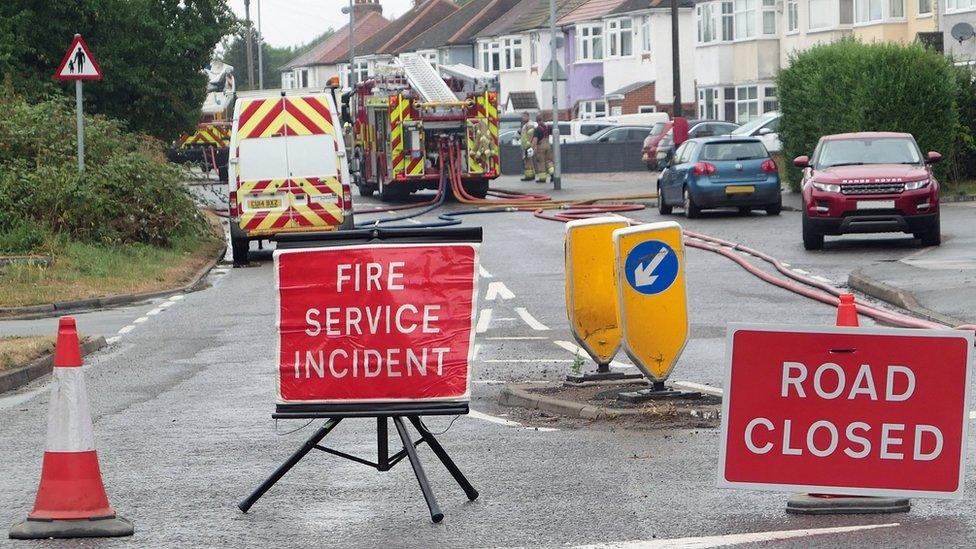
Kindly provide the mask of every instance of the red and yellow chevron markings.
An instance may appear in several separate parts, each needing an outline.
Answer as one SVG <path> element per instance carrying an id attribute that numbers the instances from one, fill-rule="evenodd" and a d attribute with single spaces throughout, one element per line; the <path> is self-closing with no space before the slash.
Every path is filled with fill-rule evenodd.
<path id="1" fill-rule="evenodd" d="M 227 147 L 230 139 L 230 135 L 226 128 L 217 125 L 207 124 L 200 124 L 192 135 L 183 136 L 180 142 L 180 147 L 184 148 L 197 145 L 213 146 L 219 148 Z"/>
<path id="2" fill-rule="evenodd" d="M 341 207 L 342 195 L 341 181 L 336 177 L 314 178 L 297 178 L 251 181 L 241 182 L 237 194 L 242 207 L 240 225 L 247 232 L 253 234 L 262 234 L 306 228 L 338 226 L 342 222 L 343 214 Z M 288 201 L 275 209 L 248 210 L 247 199 L 273 197 L 278 196 Z M 324 201 L 315 199 L 326 195 L 333 195 Z"/>
<path id="3" fill-rule="evenodd" d="M 332 122 L 332 116 L 325 99 L 312 96 L 290 96 L 292 97 L 246 100 L 240 113 L 238 124 L 238 139 L 262 138 L 282 135 L 301 136 L 323 134 L 336 134 Z"/>
<path id="4" fill-rule="evenodd" d="M 404 166 L 403 137 L 403 128 L 402 124 L 405 115 L 408 111 L 409 104 L 409 100 L 403 100 L 400 95 L 394 95 L 389 97 L 390 129 L 392 164 L 391 176 L 394 177 L 405 173 Z"/>

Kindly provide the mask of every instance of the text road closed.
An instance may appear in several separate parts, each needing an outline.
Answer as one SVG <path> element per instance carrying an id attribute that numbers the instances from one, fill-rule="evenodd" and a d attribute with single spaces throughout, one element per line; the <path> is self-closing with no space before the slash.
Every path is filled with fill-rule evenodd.
<path id="1" fill-rule="evenodd" d="M 766 327 L 740 326 L 730 328 L 722 459 L 719 485 L 779 490 L 808 488 L 834 494 L 951 497 L 961 497 L 967 418 L 968 375 L 972 335 L 948 331 L 847 328 L 791 328 L 788 332 Z"/>
<path id="2" fill-rule="evenodd" d="M 439 245 L 404 245 L 354 246 L 277 252 L 276 256 L 279 294 L 279 401 L 286 402 L 457 400 L 469 397 L 469 358 L 477 268 L 477 245 L 468 244 Z"/>

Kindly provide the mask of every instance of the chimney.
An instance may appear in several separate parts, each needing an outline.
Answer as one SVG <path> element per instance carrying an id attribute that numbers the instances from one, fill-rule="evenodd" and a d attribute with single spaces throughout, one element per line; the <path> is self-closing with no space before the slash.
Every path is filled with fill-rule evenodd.
<path id="1" fill-rule="evenodd" d="M 382 14 L 382 7 L 379 0 L 354 0 L 354 7 L 357 18 L 365 16 L 370 12 L 376 12 Z"/>

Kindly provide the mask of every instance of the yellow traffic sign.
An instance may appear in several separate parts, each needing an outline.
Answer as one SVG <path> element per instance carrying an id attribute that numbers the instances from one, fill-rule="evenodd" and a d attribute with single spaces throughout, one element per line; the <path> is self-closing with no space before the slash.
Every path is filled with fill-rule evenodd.
<path id="1" fill-rule="evenodd" d="M 688 338 L 689 327 L 684 267 L 685 256 L 680 225 L 674 222 L 660 222 L 619 229 L 613 232 L 618 300 L 623 346 L 630 359 L 653 381 L 664 381 L 668 377 L 685 346 Z"/>
<path id="2" fill-rule="evenodd" d="M 608 365 L 621 344 L 621 332 L 618 319 L 616 278 L 614 272 L 614 252 L 612 244 L 614 231 L 628 226 L 628 222 L 620 217 L 600 217 L 569 222 L 566 226 L 565 245 L 565 284 L 567 313 L 573 335 L 579 344 L 598 365 Z"/>

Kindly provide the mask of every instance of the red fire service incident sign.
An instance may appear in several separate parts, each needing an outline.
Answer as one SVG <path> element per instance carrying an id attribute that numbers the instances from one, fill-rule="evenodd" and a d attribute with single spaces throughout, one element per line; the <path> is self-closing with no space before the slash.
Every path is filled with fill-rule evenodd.
<path id="1" fill-rule="evenodd" d="M 365 245 L 277 251 L 275 255 L 278 292 L 279 331 L 278 396 L 280 403 L 372 402 L 466 400 L 469 396 L 469 358 L 473 345 L 473 315 L 477 293 L 477 244 L 425 244 L 421 245 Z"/>
<path id="2" fill-rule="evenodd" d="M 968 396 L 974 334 L 947 330 L 929 330 L 731 325 L 728 338 L 726 383 L 718 484 L 724 487 L 850 495 L 962 498 L 969 409 Z"/>

